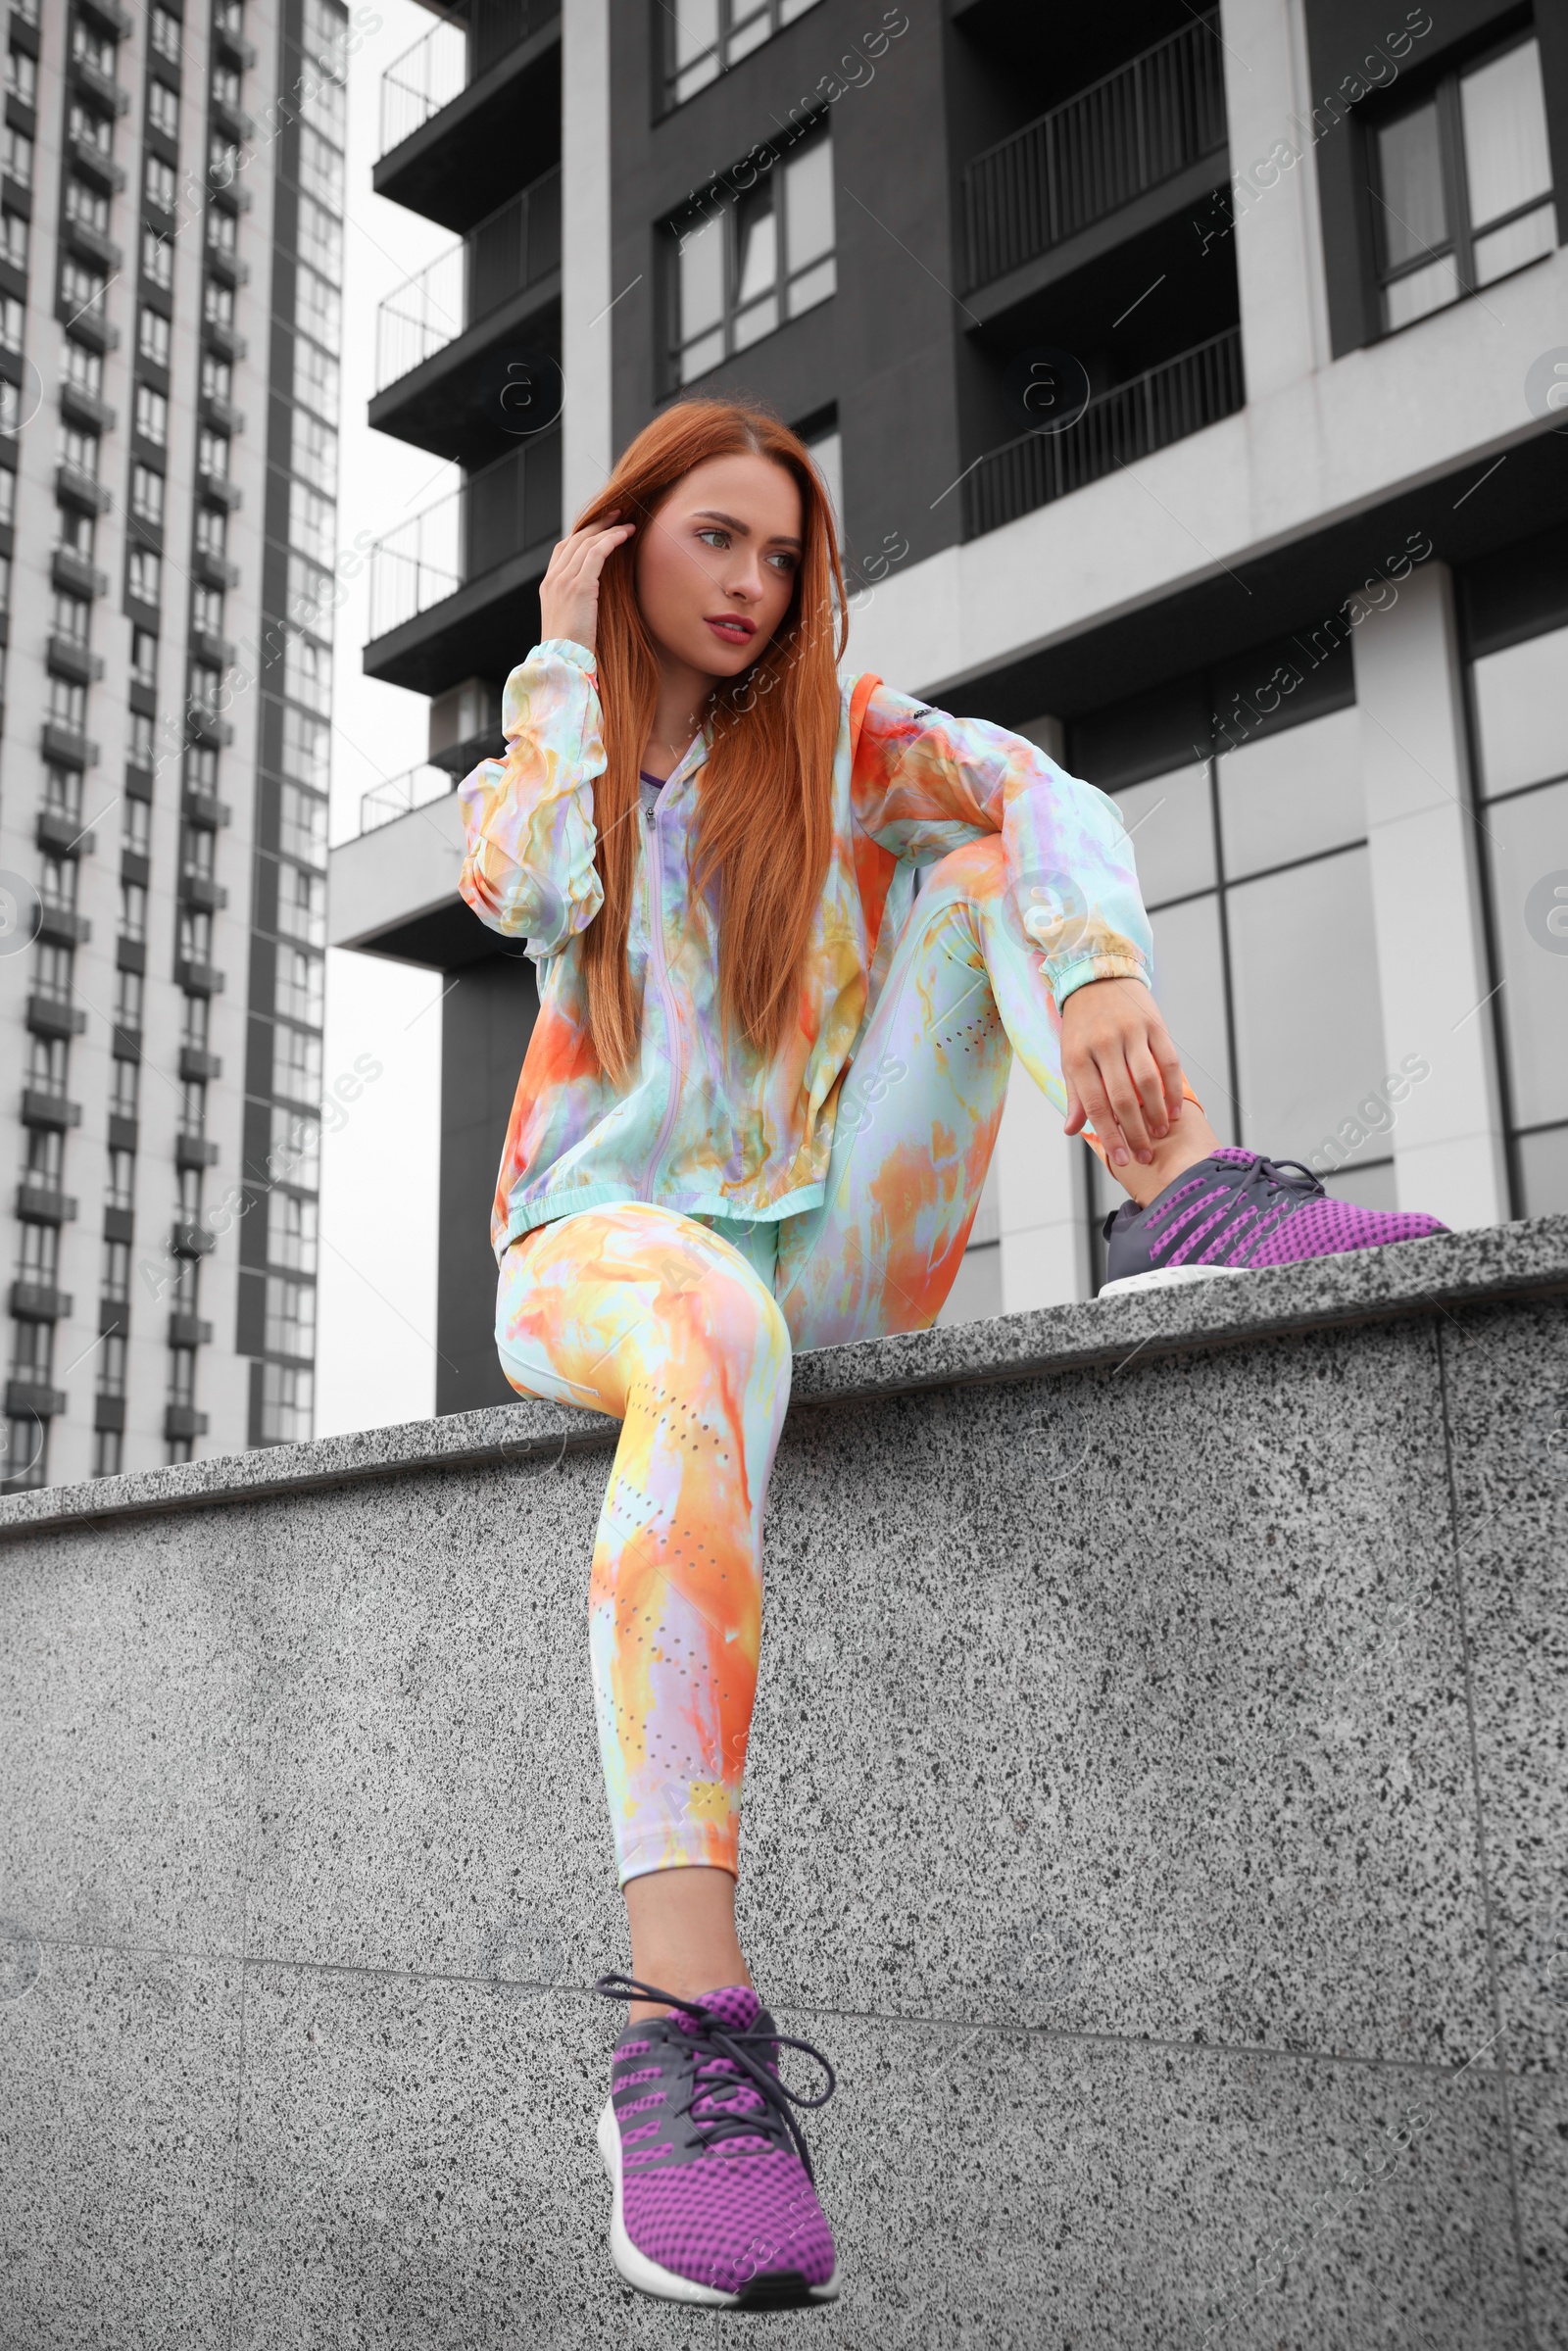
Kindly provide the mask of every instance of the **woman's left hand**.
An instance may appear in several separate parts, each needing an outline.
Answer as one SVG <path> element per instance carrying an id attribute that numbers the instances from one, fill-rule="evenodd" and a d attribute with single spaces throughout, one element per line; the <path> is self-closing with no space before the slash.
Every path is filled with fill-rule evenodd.
<path id="1" fill-rule="evenodd" d="M 1085 983 L 1069 996 L 1062 1011 L 1060 1039 L 1062 1067 L 1068 1098 L 1067 1136 L 1091 1124 L 1113 1166 L 1126 1166 L 1131 1155 L 1148 1164 L 1153 1157 L 1153 1144 L 1163 1140 L 1181 1116 L 1184 1079 L 1180 1060 L 1150 987 L 1137 979 L 1115 978 Z"/>

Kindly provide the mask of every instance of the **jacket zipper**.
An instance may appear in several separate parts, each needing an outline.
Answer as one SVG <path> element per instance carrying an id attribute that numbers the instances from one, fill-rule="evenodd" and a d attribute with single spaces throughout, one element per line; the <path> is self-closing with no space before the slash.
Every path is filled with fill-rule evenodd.
<path id="1" fill-rule="evenodd" d="M 647 829 L 653 835 L 650 843 L 645 833 L 645 859 L 650 883 L 650 954 L 655 962 L 670 1046 L 670 1080 L 668 1103 L 641 1189 L 643 1200 L 651 1200 L 658 1169 L 672 1131 L 679 1108 L 681 1075 L 673 997 L 669 987 L 663 950 L 661 853 L 662 838 L 659 825 L 659 805 L 647 812 Z"/>

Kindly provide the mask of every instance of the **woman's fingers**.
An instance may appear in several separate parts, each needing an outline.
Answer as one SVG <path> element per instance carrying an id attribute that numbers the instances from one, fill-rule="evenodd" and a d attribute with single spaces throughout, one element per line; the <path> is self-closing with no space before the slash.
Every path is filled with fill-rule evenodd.
<path id="1" fill-rule="evenodd" d="M 1128 1156 L 1127 1145 L 1114 1111 L 1097 1060 L 1092 1053 L 1087 1053 L 1075 1060 L 1069 1084 L 1087 1114 L 1087 1120 L 1113 1164 L 1125 1164 Z"/>
<path id="2" fill-rule="evenodd" d="M 1149 1038 L 1146 1034 L 1129 1041 L 1126 1055 L 1129 1072 L 1140 1101 L 1148 1132 L 1156 1141 L 1163 1140 L 1169 1129 L 1164 1082 Z"/>

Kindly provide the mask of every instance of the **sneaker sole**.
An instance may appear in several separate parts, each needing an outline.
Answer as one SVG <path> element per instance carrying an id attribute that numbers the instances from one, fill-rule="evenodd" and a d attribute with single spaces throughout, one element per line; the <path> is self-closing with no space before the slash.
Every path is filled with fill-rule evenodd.
<path id="1" fill-rule="evenodd" d="M 596 2136 L 601 2159 L 612 2184 L 613 2196 L 610 2238 L 612 2258 L 616 2271 L 627 2283 L 649 2296 L 707 2307 L 759 2310 L 815 2306 L 836 2300 L 839 2292 L 838 2267 L 824 2285 L 810 2286 L 794 2272 L 759 2278 L 736 2293 L 708 2286 L 664 2268 L 638 2250 L 629 2238 L 624 2222 L 620 2136 L 612 2102 L 608 2101 L 600 2116 Z"/>
<path id="2" fill-rule="evenodd" d="M 1202 1266 L 1185 1266 L 1165 1269 L 1156 1268 L 1136 1276 L 1120 1278 L 1103 1284 L 1096 1296 L 1102 1299 L 1114 1295 L 1176 1286 L 1211 1278 L 1243 1275 L 1254 1269 L 1240 1267 Z"/>

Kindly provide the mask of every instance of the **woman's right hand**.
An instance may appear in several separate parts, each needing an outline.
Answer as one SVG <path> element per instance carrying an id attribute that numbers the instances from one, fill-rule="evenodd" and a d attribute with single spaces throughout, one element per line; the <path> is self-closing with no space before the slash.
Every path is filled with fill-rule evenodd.
<path id="1" fill-rule="evenodd" d="M 595 650 L 600 579 L 605 562 L 611 553 L 634 532 L 635 524 L 612 520 L 618 510 L 612 510 L 612 518 L 606 523 L 591 525 L 569 535 L 556 545 L 540 588 L 541 640 L 570 640 L 591 652 Z"/>

